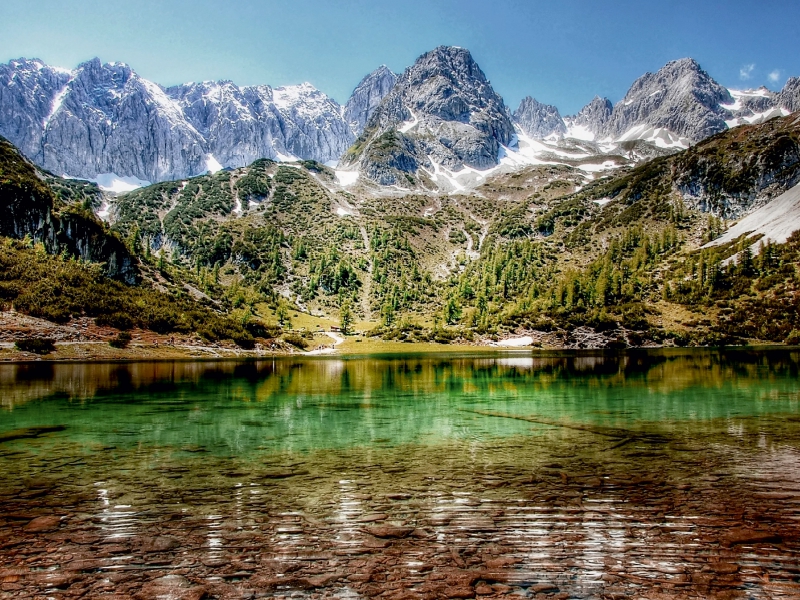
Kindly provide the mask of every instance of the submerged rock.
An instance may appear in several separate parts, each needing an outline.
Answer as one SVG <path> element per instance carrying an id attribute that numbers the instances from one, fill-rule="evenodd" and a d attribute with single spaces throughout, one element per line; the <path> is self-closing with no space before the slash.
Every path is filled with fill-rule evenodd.
<path id="1" fill-rule="evenodd" d="M 38 517 L 29 522 L 24 528 L 25 531 L 35 533 L 51 532 L 59 529 L 62 518 L 59 516 L 52 515 L 50 516 L 46 516 Z"/>

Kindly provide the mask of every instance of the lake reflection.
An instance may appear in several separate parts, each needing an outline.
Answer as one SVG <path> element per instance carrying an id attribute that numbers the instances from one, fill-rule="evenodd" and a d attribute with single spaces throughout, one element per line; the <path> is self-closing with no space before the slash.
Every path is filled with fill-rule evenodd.
<path id="1" fill-rule="evenodd" d="M 650 597 L 790 598 L 799 596 L 800 455 L 800 354 L 788 351 L 736 351 L 676 350 L 620 354 L 584 353 L 394 356 L 225 362 L 0 365 L 0 593 L 19 598 L 65 592 L 86 597 L 250 597 L 288 595 L 319 597 L 373 597 L 381 594 L 425 598 L 522 595 L 533 597 Z"/>

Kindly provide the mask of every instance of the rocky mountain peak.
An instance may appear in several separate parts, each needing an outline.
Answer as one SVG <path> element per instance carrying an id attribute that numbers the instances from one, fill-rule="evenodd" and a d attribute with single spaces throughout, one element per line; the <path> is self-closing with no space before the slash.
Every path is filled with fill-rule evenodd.
<path id="1" fill-rule="evenodd" d="M 526 135 L 534 139 L 542 139 L 552 135 L 562 136 L 568 130 L 556 106 L 541 103 L 529 96 L 522 99 L 518 108 L 513 114 L 514 120 Z"/>
<path id="2" fill-rule="evenodd" d="M 398 82 L 400 91 L 408 101 L 408 108 L 426 115 L 448 121 L 470 122 L 483 111 L 493 111 L 506 112 L 502 98 L 495 93 L 485 75 L 474 60 L 468 50 L 458 47 L 441 46 L 424 54 L 403 74 Z"/>
<path id="3" fill-rule="evenodd" d="M 400 76 L 391 91 L 385 96 L 368 121 L 365 130 L 343 161 L 346 166 L 358 166 L 367 177 L 379 183 L 389 185 L 407 181 L 407 174 L 415 172 L 421 167 L 434 174 L 440 166 L 454 172 L 466 166 L 483 170 L 496 165 L 500 146 L 510 144 L 514 131 L 508 110 L 468 51 L 462 48 L 442 46 L 424 54 Z"/>
<path id="4" fill-rule="evenodd" d="M 364 129 L 369 118 L 383 99 L 393 88 L 398 78 L 388 67 L 382 65 L 377 69 L 364 77 L 355 89 L 344 108 L 344 116 L 355 135 L 360 135 Z"/>
<path id="5" fill-rule="evenodd" d="M 625 137 L 634 127 L 653 130 L 662 129 L 694 143 L 726 129 L 725 119 L 730 114 L 719 105 L 734 103 L 730 92 L 710 77 L 693 58 L 685 58 L 669 62 L 655 73 L 647 73 L 635 81 L 622 101 L 615 106 L 603 133 L 614 139 Z"/>
<path id="6" fill-rule="evenodd" d="M 569 130 L 567 135 L 583 139 L 592 139 L 602 131 L 611 116 L 613 110 L 613 106 L 609 99 L 600 96 L 596 96 L 589 103 L 582 108 L 577 115 L 564 118 Z"/>

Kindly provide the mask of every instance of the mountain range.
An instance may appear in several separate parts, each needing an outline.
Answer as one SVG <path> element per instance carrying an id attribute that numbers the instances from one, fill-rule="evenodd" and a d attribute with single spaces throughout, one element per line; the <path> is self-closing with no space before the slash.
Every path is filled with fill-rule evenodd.
<path id="1" fill-rule="evenodd" d="M 103 326 L 196 334 L 204 340 L 229 340 L 251 348 L 257 338 L 277 337 L 290 311 L 316 324 L 356 314 L 377 337 L 407 341 L 489 341 L 520 334 L 553 347 L 614 347 L 800 340 L 796 266 L 800 251 L 800 169 L 800 116 L 796 114 L 730 128 L 681 150 L 613 170 L 593 179 L 587 163 L 569 166 L 579 150 L 602 149 L 608 142 L 565 138 L 537 141 L 523 133 L 486 82 L 479 93 L 464 93 L 449 69 L 454 64 L 476 79 L 482 77 L 466 52 L 455 49 L 443 56 L 429 56 L 417 73 L 404 73 L 380 101 L 337 169 L 312 160 L 284 162 L 261 158 L 243 167 L 145 186 L 116 196 L 104 192 L 94 183 L 59 177 L 34 165 L 5 140 L 0 139 L 0 204 L 6 209 L 0 233 L 0 302 L 5 309 L 59 323 L 88 318 Z M 364 175 L 375 164 L 379 176 L 394 177 L 405 193 L 372 185 L 342 186 L 342 167 Z M 592 116 L 613 115 L 615 108 L 599 98 L 564 128 L 586 127 Z M 475 187 L 457 193 L 428 193 L 418 188 L 458 182 L 464 172 L 475 176 Z M 537 145 L 562 161 L 506 164 Z M 447 131 L 455 116 L 472 147 L 435 132 Z M 617 143 L 635 155 L 656 144 L 640 140 Z M 496 142 L 502 168 L 478 169 L 493 151 Z M 694 111 L 698 122 L 713 122 L 713 112 Z M 552 120 L 554 113 L 529 101 L 528 105 Z M 284 343 L 306 343 L 286 332 Z M 403 170 L 404 161 L 416 162 L 416 172 Z M 732 104 L 751 102 L 731 93 Z M 486 122 L 505 124 L 507 129 L 491 129 Z M 625 161 L 624 157 L 607 154 L 608 162 Z"/>
<path id="2" fill-rule="evenodd" d="M 342 183 L 362 181 L 411 188 L 450 190 L 473 184 L 499 165 L 511 170 L 525 164 L 589 160 L 588 172 L 619 166 L 619 160 L 608 162 L 605 157 L 627 156 L 632 161 L 682 149 L 736 125 L 756 123 L 800 109 L 800 78 L 790 78 L 779 94 L 763 88 L 743 91 L 729 90 L 718 83 L 691 58 L 677 60 L 637 79 L 623 99 L 614 106 L 607 98 L 596 97 L 575 116 L 562 116 L 557 108 L 527 96 L 512 113 L 466 49 L 442 46 L 424 54 L 399 77 L 383 65 L 363 78 L 344 107 L 309 84 L 273 88 L 267 85 L 241 87 L 229 81 L 192 83 L 166 88 L 142 78 L 129 65 L 90 60 L 71 70 L 49 66 L 38 60 L 19 59 L 0 66 L 0 132 L 38 165 L 56 174 L 93 180 L 112 188 L 128 189 L 151 182 L 180 179 L 224 168 L 241 168 L 262 157 L 280 161 L 312 160 L 338 166 Z"/>

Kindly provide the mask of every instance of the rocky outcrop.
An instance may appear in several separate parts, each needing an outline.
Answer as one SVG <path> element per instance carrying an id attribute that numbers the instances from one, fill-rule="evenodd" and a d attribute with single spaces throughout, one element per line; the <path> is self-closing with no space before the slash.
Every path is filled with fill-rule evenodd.
<path id="1" fill-rule="evenodd" d="M 397 80 L 397 75 L 384 65 L 383 65 L 368 75 L 358 84 L 344 108 L 344 117 L 356 137 L 362 133 L 369 118 L 386 95 L 391 91 Z"/>
<path id="2" fill-rule="evenodd" d="M 466 166 L 484 170 L 497 164 L 500 147 L 511 143 L 514 131 L 508 110 L 468 51 L 462 48 L 441 46 L 423 55 L 403 73 L 389 94 L 383 99 L 370 118 L 364 131 L 343 161 L 345 166 L 357 167 L 369 178 L 386 186 L 407 181 L 406 176 L 421 167 L 432 169 L 436 165 L 455 172 Z"/>
<path id="3" fill-rule="evenodd" d="M 619 140 L 635 127 L 641 128 L 643 132 L 648 129 L 663 129 L 694 143 L 727 129 L 726 120 L 731 114 L 719 105 L 734 103 L 733 98 L 728 90 L 712 79 L 694 59 L 686 58 L 668 63 L 656 73 L 648 73 L 636 80 L 622 101 L 615 105 L 608 121 L 602 131 L 602 135 Z"/>
<path id="4" fill-rule="evenodd" d="M 139 279 L 135 261 L 122 241 L 116 236 L 107 231 L 91 212 L 79 206 L 58 201 L 32 164 L 27 161 L 7 140 L 0 138 L 0 209 L 4 217 L 0 220 L 0 236 L 21 239 L 28 237 L 33 241 L 42 243 L 48 252 L 54 254 L 64 253 L 86 261 L 103 263 L 107 275 L 133 284 Z"/>
<path id="5" fill-rule="evenodd" d="M 604 187 L 597 188 L 597 198 L 606 197 L 625 200 L 619 206 L 629 206 L 637 202 L 646 201 L 662 206 L 670 198 L 680 198 L 684 206 L 728 219 L 736 219 L 751 212 L 800 183 L 800 119 L 796 114 L 762 123 L 737 127 L 705 140 L 680 153 L 643 164 Z"/>
<path id="6" fill-rule="evenodd" d="M 552 135 L 560 136 L 566 134 L 567 128 L 556 106 L 541 103 L 529 96 L 523 99 L 518 108 L 513 114 L 514 121 L 526 135 L 534 139 L 542 139 Z"/>
<path id="7" fill-rule="evenodd" d="M 708 140 L 672 158 L 671 172 L 672 188 L 680 194 L 687 206 L 727 218 L 737 218 L 754 210 L 780 194 L 800 183 L 800 127 L 795 116 L 775 119 L 756 125 L 745 125 Z"/>

